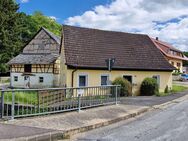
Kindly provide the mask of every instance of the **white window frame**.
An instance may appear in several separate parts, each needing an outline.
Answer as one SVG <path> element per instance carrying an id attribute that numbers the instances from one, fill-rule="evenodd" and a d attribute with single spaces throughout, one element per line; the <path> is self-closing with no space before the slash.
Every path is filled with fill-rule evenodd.
<path id="1" fill-rule="evenodd" d="M 89 80 L 88 82 L 89 79 L 88 74 L 82 73 L 80 74 L 78 74 L 77 82 L 77 86 L 80 87 L 85 87 L 89 86 Z M 86 78 L 86 86 L 80 86 L 79 84 L 79 80 L 80 76 L 85 76 Z"/>
<path id="2" fill-rule="evenodd" d="M 110 84 L 110 75 L 108 74 L 101 74 L 100 77 L 100 85 L 102 86 L 106 86 Z M 102 76 L 107 76 L 107 85 L 102 85 Z"/>
<path id="3" fill-rule="evenodd" d="M 157 83 L 160 89 L 161 79 L 160 75 L 153 75 L 152 78 L 157 77 Z"/>

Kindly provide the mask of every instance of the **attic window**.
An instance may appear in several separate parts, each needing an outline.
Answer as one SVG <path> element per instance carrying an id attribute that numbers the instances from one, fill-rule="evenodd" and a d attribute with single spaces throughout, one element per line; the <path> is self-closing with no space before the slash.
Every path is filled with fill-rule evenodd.
<path id="1" fill-rule="evenodd" d="M 25 64 L 27 65 L 24 65 L 24 72 L 31 73 L 31 66 L 33 65 L 29 64 Z"/>

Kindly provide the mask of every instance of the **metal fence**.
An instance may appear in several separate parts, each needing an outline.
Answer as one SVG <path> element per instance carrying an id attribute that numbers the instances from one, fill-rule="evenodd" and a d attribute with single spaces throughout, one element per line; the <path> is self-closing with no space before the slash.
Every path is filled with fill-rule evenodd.
<path id="1" fill-rule="evenodd" d="M 117 85 L 110 85 L 108 86 L 85 87 L 71 88 L 59 88 L 37 89 L 17 89 L 5 90 L 1 90 L 1 96 L 0 94 L 1 100 L 1 106 L 0 106 L 2 118 L 12 119 L 20 117 L 34 116 L 38 115 L 56 113 L 74 110 L 78 110 L 79 111 L 84 108 L 86 108 L 103 105 L 110 104 L 117 104 L 119 96 L 119 88 L 121 88 Z"/>

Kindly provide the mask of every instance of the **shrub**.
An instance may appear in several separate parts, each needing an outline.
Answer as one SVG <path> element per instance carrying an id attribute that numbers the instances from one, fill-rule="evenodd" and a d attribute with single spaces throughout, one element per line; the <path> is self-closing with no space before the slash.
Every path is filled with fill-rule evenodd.
<path id="1" fill-rule="evenodd" d="M 165 88 L 164 93 L 169 93 L 169 91 L 168 84 Z"/>
<path id="2" fill-rule="evenodd" d="M 132 87 L 131 83 L 127 80 L 121 77 L 119 77 L 115 79 L 112 83 L 114 85 L 121 85 L 120 94 L 120 96 L 132 96 Z"/>
<path id="3" fill-rule="evenodd" d="M 142 96 L 146 96 L 157 95 L 159 92 L 159 88 L 157 82 L 157 80 L 153 78 L 145 78 L 142 83 L 141 86 L 140 93 Z"/>

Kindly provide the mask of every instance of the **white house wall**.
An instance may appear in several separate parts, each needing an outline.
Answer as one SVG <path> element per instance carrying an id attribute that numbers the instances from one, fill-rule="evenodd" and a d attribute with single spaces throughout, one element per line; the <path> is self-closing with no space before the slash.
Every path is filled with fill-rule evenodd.
<path id="1" fill-rule="evenodd" d="M 30 88 L 37 88 L 52 87 L 54 86 L 54 82 L 56 78 L 53 77 L 55 76 L 51 73 L 32 73 L 32 76 L 30 76 Z M 23 73 L 11 73 L 11 86 L 13 87 L 22 88 L 26 87 L 25 84 Z M 40 83 L 39 81 L 39 77 L 43 77 L 43 83 Z M 18 81 L 16 81 L 18 82 L 14 81 L 14 76 L 18 76 Z"/>

